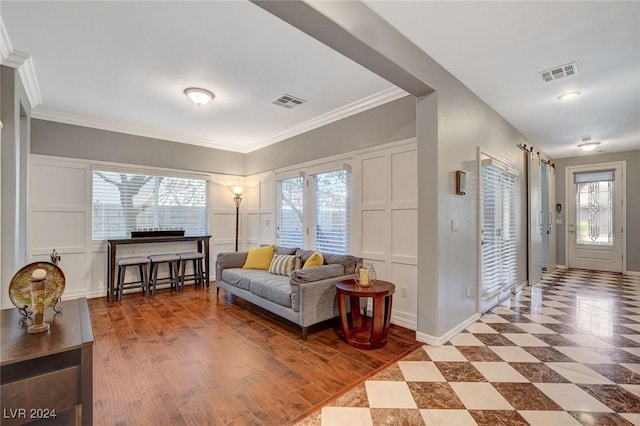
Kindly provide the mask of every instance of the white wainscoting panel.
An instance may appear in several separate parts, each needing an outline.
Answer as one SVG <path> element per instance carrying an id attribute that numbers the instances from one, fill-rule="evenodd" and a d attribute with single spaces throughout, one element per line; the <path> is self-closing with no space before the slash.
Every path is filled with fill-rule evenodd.
<path id="1" fill-rule="evenodd" d="M 417 265 L 394 263 L 391 263 L 391 276 L 389 281 L 396 283 L 396 292 L 394 296 L 394 313 L 398 318 L 402 318 L 405 323 L 399 324 L 408 328 L 407 321 L 412 324 L 414 330 L 417 323 L 417 297 L 409 297 L 416 294 L 417 284 Z M 407 297 L 403 297 L 403 288 L 406 288 Z"/>
<path id="2" fill-rule="evenodd" d="M 391 195 L 391 202 L 417 202 L 417 156 L 415 151 L 406 151 L 397 153 L 391 155 L 391 175 L 392 179 L 391 184 L 392 188 Z"/>
<path id="3" fill-rule="evenodd" d="M 214 213 L 215 239 L 217 243 L 224 243 L 235 242 L 235 211 L 229 211 L 223 212 L 219 211 Z"/>
<path id="4" fill-rule="evenodd" d="M 360 189 L 361 197 L 361 202 L 363 206 L 368 204 L 377 203 L 382 203 L 386 201 L 387 189 L 389 185 L 386 164 L 388 160 L 385 156 L 375 156 L 363 159 L 361 163 L 361 182 L 363 183 Z"/>
<path id="5" fill-rule="evenodd" d="M 393 304 L 392 319 L 393 323 L 415 330 L 417 325 L 417 177 L 416 146 L 415 142 L 411 142 L 356 155 L 361 169 L 360 190 L 361 199 L 357 209 L 359 213 L 355 217 L 361 217 L 359 229 L 358 224 L 354 224 L 355 233 L 360 235 L 361 254 L 365 261 L 373 263 L 379 279 L 387 280 L 397 285 Z M 402 297 L 404 291 L 407 297 Z"/>
<path id="6" fill-rule="evenodd" d="M 379 255 L 386 253 L 387 245 L 384 230 L 386 226 L 386 215 L 384 210 L 370 211 L 364 209 L 361 213 L 362 220 L 361 222 L 362 232 L 361 230 L 362 240 L 361 245 L 363 254 L 368 256 Z"/>
<path id="7" fill-rule="evenodd" d="M 243 195 L 243 202 L 245 205 L 244 207 L 248 210 L 256 210 L 260 208 L 260 186 L 258 185 L 247 189 Z"/>
<path id="8" fill-rule="evenodd" d="M 32 213 L 32 226 L 31 230 L 32 250 L 50 247 L 49 251 L 54 248 L 58 250 L 63 247 L 84 247 L 86 239 L 85 225 L 85 212 L 49 211 L 38 211 L 34 209 Z"/>
<path id="9" fill-rule="evenodd" d="M 34 205 L 43 206 L 56 206 L 65 205 L 78 206 L 83 209 L 85 208 L 85 187 L 87 174 L 87 170 L 84 165 L 72 164 L 65 164 L 54 161 L 52 165 L 38 163 L 34 165 L 32 172 L 32 197 Z"/>
<path id="10" fill-rule="evenodd" d="M 248 244 L 259 245 L 260 237 L 260 214 L 256 211 L 247 213 L 247 234 L 246 236 Z"/>
<path id="11" fill-rule="evenodd" d="M 395 256 L 410 256 L 417 257 L 417 209 L 411 209 L 409 210 L 391 210 L 391 253 Z"/>

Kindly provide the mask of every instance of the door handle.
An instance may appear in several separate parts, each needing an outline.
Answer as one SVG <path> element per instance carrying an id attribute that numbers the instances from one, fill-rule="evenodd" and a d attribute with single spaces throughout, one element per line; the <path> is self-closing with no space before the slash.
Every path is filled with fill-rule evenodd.
<path id="1" fill-rule="evenodd" d="M 540 210 L 538 215 L 539 225 L 539 229 L 541 236 L 543 232 L 543 212 L 541 211 Z"/>

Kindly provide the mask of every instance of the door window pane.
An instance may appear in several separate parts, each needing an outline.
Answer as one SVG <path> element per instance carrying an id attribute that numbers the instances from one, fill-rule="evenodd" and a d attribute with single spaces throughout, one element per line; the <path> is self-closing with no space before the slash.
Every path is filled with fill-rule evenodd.
<path id="1" fill-rule="evenodd" d="M 279 246 L 292 247 L 304 247 L 304 177 L 295 177 L 280 181 L 280 204 L 278 232 L 277 238 Z"/>
<path id="2" fill-rule="evenodd" d="M 350 174 L 345 170 L 339 170 L 315 175 L 315 239 L 315 249 L 324 252 L 340 254 L 345 254 L 349 251 L 348 244 L 350 208 L 349 192 L 350 184 L 349 180 Z"/>
<path id="3" fill-rule="evenodd" d="M 517 284 L 517 237 L 516 233 L 517 225 L 515 206 L 516 200 L 517 176 L 508 171 L 494 165 L 483 165 L 481 173 L 482 195 L 482 244 L 481 248 L 482 260 L 482 288 L 484 296 L 491 297 L 500 291 Z"/>
<path id="4" fill-rule="evenodd" d="M 613 245 L 613 181 L 591 181 L 591 182 L 576 183 L 576 236 L 578 244 L 605 245 L 609 246 Z"/>

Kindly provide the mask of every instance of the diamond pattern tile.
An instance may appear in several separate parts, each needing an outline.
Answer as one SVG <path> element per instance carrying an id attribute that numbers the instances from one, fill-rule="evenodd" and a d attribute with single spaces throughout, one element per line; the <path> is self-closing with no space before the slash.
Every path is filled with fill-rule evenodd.
<path id="1" fill-rule="evenodd" d="M 308 425 L 382 424 L 501 425 L 593 425 L 597 424 L 640 425 L 640 277 L 584 270 L 558 271 L 544 275 L 541 281 L 506 300 L 440 347 L 424 346 L 302 420 L 299 424 Z"/>

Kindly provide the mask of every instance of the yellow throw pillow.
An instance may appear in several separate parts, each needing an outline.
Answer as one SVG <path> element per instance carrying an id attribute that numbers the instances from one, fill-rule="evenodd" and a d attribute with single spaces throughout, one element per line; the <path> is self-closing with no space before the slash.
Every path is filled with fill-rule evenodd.
<path id="1" fill-rule="evenodd" d="M 244 269 L 258 269 L 269 270 L 270 265 L 273 257 L 275 245 L 270 245 L 270 246 L 260 247 L 255 247 L 249 248 L 248 255 L 244 265 L 243 266 Z"/>
<path id="2" fill-rule="evenodd" d="M 323 265 L 324 261 L 323 255 L 319 252 L 316 251 L 310 256 L 304 264 L 302 269 L 310 268 L 319 266 Z"/>

